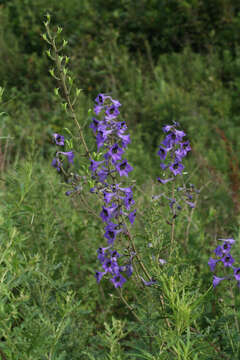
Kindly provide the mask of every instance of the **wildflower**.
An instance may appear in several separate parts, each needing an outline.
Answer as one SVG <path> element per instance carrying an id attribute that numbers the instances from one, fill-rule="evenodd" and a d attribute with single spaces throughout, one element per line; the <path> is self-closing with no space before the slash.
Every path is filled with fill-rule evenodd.
<path id="1" fill-rule="evenodd" d="M 218 277 L 214 275 L 213 278 L 213 286 L 215 289 L 217 285 L 223 280 L 227 279 L 227 277 Z"/>
<path id="2" fill-rule="evenodd" d="M 218 239 L 218 240 L 230 243 L 230 244 L 234 244 L 235 242 L 236 241 L 232 238 L 227 238 L 229 239 Z"/>
<path id="3" fill-rule="evenodd" d="M 172 172 L 174 175 L 175 176 L 182 173 L 182 172 L 184 168 L 184 166 L 179 161 L 175 161 L 174 163 L 169 166 L 169 170 L 172 171 Z"/>
<path id="4" fill-rule="evenodd" d="M 110 279 L 110 280 L 113 284 L 116 287 L 114 288 L 120 287 L 124 286 L 123 285 L 126 281 L 126 279 L 120 274 L 117 275 Z"/>
<path id="5" fill-rule="evenodd" d="M 98 258 L 100 261 L 100 262 L 104 262 L 105 258 L 105 253 L 106 255 L 108 248 L 109 250 L 109 246 L 104 248 L 101 247 L 97 250 Z"/>
<path id="6" fill-rule="evenodd" d="M 118 233 L 121 232 L 121 229 L 116 229 L 117 227 L 117 225 L 113 223 L 109 223 L 105 228 L 106 231 L 104 235 L 108 240 L 108 244 L 111 245 L 113 244 L 114 240 L 115 240 Z"/>
<path id="7" fill-rule="evenodd" d="M 216 256 L 221 257 L 223 255 L 222 246 L 217 246 L 217 247 L 214 251 L 216 255 Z"/>
<path id="8" fill-rule="evenodd" d="M 159 149 L 158 153 L 157 153 L 160 157 L 161 160 L 165 160 L 166 157 L 169 150 L 170 149 L 163 148 L 165 147 L 160 146 Z"/>
<path id="9" fill-rule="evenodd" d="M 74 154 L 74 152 L 72 151 L 68 152 L 57 152 L 57 156 L 59 154 L 61 154 L 67 157 L 68 161 L 68 162 L 73 164 Z"/>
<path id="10" fill-rule="evenodd" d="M 122 162 L 117 164 L 116 167 L 117 171 L 118 171 L 120 176 L 128 176 L 128 173 L 134 169 L 128 164 L 127 160 L 123 160 Z"/>
<path id="11" fill-rule="evenodd" d="M 145 281 L 140 275 L 140 277 L 142 281 L 145 286 L 150 286 L 156 283 L 156 280 L 151 279 L 150 281 Z"/>
<path id="12" fill-rule="evenodd" d="M 232 254 L 228 254 L 221 259 L 221 260 L 223 263 L 225 267 L 231 267 L 235 260 L 234 259 L 231 255 Z"/>
<path id="13" fill-rule="evenodd" d="M 111 259 L 107 258 L 107 260 L 106 258 L 102 265 L 103 268 L 106 273 L 109 272 L 112 274 L 116 274 L 118 271 L 118 265 L 115 259 Z"/>
<path id="14" fill-rule="evenodd" d="M 218 261 L 219 263 L 220 259 L 216 259 L 210 258 L 208 262 L 208 264 L 212 272 L 213 272 L 217 263 Z"/>
<path id="15" fill-rule="evenodd" d="M 56 133 L 54 133 L 53 136 L 57 145 L 64 146 L 64 136 L 60 135 Z"/>
<path id="16" fill-rule="evenodd" d="M 103 274 L 104 276 L 106 272 L 101 272 L 97 271 L 95 274 L 95 276 L 97 280 L 98 284 L 99 283 L 101 279 L 103 276 Z"/>
<path id="17" fill-rule="evenodd" d="M 184 201 L 188 204 L 186 205 L 189 205 L 190 208 L 195 208 L 195 204 L 192 202 L 186 200 Z"/>
<path id="18" fill-rule="evenodd" d="M 135 220 L 136 214 L 136 209 L 130 213 L 129 213 L 128 217 L 129 217 L 130 224 L 131 222 L 132 226 Z"/>
<path id="19" fill-rule="evenodd" d="M 108 108 L 107 109 L 105 113 L 106 115 L 106 120 L 108 121 L 113 119 L 117 117 L 120 113 L 117 106 L 113 104 L 113 105 Z"/>
<path id="20" fill-rule="evenodd" d="M 234 268 L 234 274 L 235 278 L 239 283 L 240 279 L 240 267 L 236 268 Z"/>
<path id="21" fill-rule="evenodd" d="M 61 170 L 62 163 L 61 162 L 58 157 L 55 157 L 53 160 L 51 165 L 56 168 L 57 168 L 57 171 L 60 172 Z"/>
<path id="22" fill-rule="evenodd" d="M 101 213 L 100 212 L 100 216 L 102 217 L 103 222 L 107 222 L 113 217 L 116 212 L 116 210 L 118 206 L 114 204 L 113 203 L 111 207 L 106 207 L 102 206 L 102 210 L 103 209 Z"/>
<path id="23" fill-rule="evenodd" d="M 170 181 L 174 180 L 174 178 L 164 179 L 162 179 L 158 177 L 157 179 L 161 184 L 165 184 Z"/>
<path id="24" fill-rule="evenodd" d="M 113 162 L 118 162 L 116 161 L 121 160 L 122 155 L 124 152 L 118 144 L 114 144 L 109 150 L 107 154 L 112 158 Z"/>

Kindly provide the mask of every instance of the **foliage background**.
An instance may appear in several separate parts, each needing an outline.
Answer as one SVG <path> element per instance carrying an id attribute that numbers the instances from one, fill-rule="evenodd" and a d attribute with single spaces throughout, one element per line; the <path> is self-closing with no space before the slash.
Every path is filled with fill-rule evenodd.
<path id="1" fill-rule="evenodd" d="M 193 151 L 188 160 L 188 171 L 193 172 L 192 181 L 199 187 L 204 186 L 199 202 L 189 243 L 189 253 L 184 255 L 184 262 L 195 269 L 192 279 L 180 279 L 181 247 L 176 262 L 176 287 L 182 282 L 188 283 L 191 290 L 197 286 L 201 294 L 211 285 L 211 275 L 206 264 L 218 237 L 233 236 L 239 240 L 240 181 L 239 161 L 240 99 L 240 5 L 235 0 L 160 0 L 119 1 L 85 0 L 0 0 L 0 86 L 5 88 L 2 98 L 0 119 L 1 223 L 1 283 L 0 348 L 8 359 L 95 359 L 157 359 L 160 343 L 151 343 L 151 324 L 146 326 L 150 311 L 162 337 L 171 349 L 176 339 L 176 332 L 163 329 L 158 316 L 156 293 L 128 284 L 127 296 L 142 312 L 144 326 L 137 327 L 132 317 L 108 284 L 98 289 L 93 274 L 98 265 L 96 261 L 96 250 L 101 244 L 101 224 L 91 218 L 77 201 L 66 201 L 64 189 L 50 164 L 54 151 L 51 135 L 65 127 L 73 128 L 71 121 L 59 105 L 53 91 L 56 84 L 47 71 L 52 65 L 45 54 L 47 47 L 41 36 L 44 31 L 43 22 L 46 12 L 51 13 L 53 26 L 62 25 L 65 39 L 70 42 L 66 52 L 71 58 L 70 69 L 75 82 L 83 90 L 77 108 L 78 117 L 86 132 L 89 142 L 94 143 L 88 127 L 91 117 L 88 113 L 98 92 L 109 92 L 122 103 L 121 116 L 128 124 L 133 140 L 127 155 L 135 169 L 133 175 L 141 189 L 136 194 L 140 208 L 146 205 L 143 221 L 135 225 L 138 244 L 147 258 L 149 237 L 156 240 L 159 229 L 166 235 L 168 228 L 163 221 L 155 228 L 151 228 L 148 213 L 158 214 L 150 201 L 153 182 L 160 170 L 156 151 L 161 139 L 161 126 L 178 120 L 192 142 Z M 222 289 L 217 296 L 211 293 L 201 311 L 197 329 L 198 335 L 191 333 L 191 347 L 200 356 L 195 358 L 189 349 L 188 355 L 174 355 L 180 359 L 207 359 L 210 350 L 212 359 L 219 358 L 219 351 L 232 359 L 239 359 L 239 350 L 234 344 L 239 341 L 238 328 L 231 329 L 239 318 L 232 310 L 232 301 L 239 301 L 238 292 L 235 300 Z M 166 311 L 169 315 L 175 312 L 166 287 L 164 295 L 169 301 Z M 142 223 L 150 226 L 148 235 L 141 237 Z M 182 330 L 179 339 L 187 344 L 189 333 Z M 172 359 L 173 354 L 166 351 L 160 358 Z M 207 337 L 216 344 L 217 351 L 205 341 Z M 144 298 L 149 300 L 149 309 L 144 308 Z M 145 293 L 142 303 L 138 295 Z M 179 237 L 181 232 L 183 221 L 179 226 Z M 217 299 L 224 299 L 225 307 Z M 154 272 L 159 271 L 151 264 Z"/>

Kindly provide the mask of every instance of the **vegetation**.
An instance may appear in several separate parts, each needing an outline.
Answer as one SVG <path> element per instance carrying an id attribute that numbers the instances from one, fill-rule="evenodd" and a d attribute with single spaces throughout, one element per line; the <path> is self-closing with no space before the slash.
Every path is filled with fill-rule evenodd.
<path id="1" fill-rule="evenodd" d="M 239 267 L 240 231 L 240 186 L 239 155 L 240 99 L 240 7 L 235 0 L 137 1 L 121 1 L 83 0 L 64 0 L 60 2 L 55 0 L 2 0 L 0 7 L 0 200 L 0 356 L 3 360 L 124 359 L 172 360 L 240 359 L 239 330 L 240 317 L 239 304 L 240 300 L 239 289 L 235 281 L 223 281 L 214 290 L 208 261 L 220 238 L 233 238 L 237 241 L 231 251 Z M 150 286 L 145 286 L 136 273 L 119 289 L 115 289 L 112 283 L 104 279 L 98 284 L 93 274 L 100 269 L 96 250 L 103 245 L 104 228 L 101 220 L 91 213 L 100 214 L 102 204 L 89 192 L 90 186 L 87 180 L 82 194 L 68 197 L 64 194 L 71 186 L 51 165 L 57 147 L 51 134 L 57 133 L 72 141 L 67 150 L 75 149 L 74 167 L 68 169 L 89 179 L 88 159 L 80 156 L 83 152 L 77 127 L 65 109 L 62 85 L 48 72 L 57 66 L 45 53 L 51 46 L 41 37 L 46 31 L 43 24 L 47 13 L 51 13 L 51 26 L 53 33 L 59 32 L 59 41 L 69 40 L 61 54 L 70 58 L 67 66 L 74 90 L 81 88 L 74 110 L 91 152 L 96 152 L 95 139 L 89 126 L 93 115 L 94 100 L 99 93 L 107 93 L 122 103 L 120 119 L 126 121 L 132 141 L 128 146 L 127 158 L 134 170 L 128 175 L 133 181 L 135 205 L 138 210 L 132 233 L 138 253 L 155 282 Z M 164 188 L 156 179 L 162 175 L 157 152 L 163 137 L 162 126 L 178 121 L 191 143 L 192 150 L 185 161 L 186 173 L 181 177 L 201 190 L 194 209 L 184 208 L 174 222 L 174 241 L 171 235 L 172 227 L 166 219 L 169 214 L 168 202 L 155 200 Z"/>

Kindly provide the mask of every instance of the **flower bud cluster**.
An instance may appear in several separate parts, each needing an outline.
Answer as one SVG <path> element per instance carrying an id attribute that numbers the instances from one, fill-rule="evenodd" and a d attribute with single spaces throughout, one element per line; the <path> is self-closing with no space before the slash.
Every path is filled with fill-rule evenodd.
<path id="1" fill-rule="evenodd" d="M 111 98 L 110 96 L 103 94 L 99 94 L 95 100 L 96 102 L 94 109 L 95 115 L 102 115 L 102 119 L 93 118 L 90 125 L 96 137 L 97 148 L 100 156 L 100 148 L 103 160 L 97 161 L 90 159 L 91 164 L 89 168 L 93 179 L 96 185 L 90 191 L 93 193 L 101 194 L 104 202 L 100 216 L 105 225 L 105 232 L 104 236 L 108 243 L 107 247 L 98 249 L 98 258 L 104 270 L 95 274 L 98 283 L 105 274 L 110 274 L 110 279 L 115 287 L 121 287 L 126 280 L 122 273 L 129 277 L 132 273 L 132 258 L 134 254 L 121 266 L 119 264 L 119 259 L 124 257 L 117 252 L 114 248 L 117 236 L 123 236 L 127 234 L 127 229 L 125 224 L 126 220 L 133 224 L 136 216 L 136 210 L 131 210 L 134 203 L 132 189 L 131 187 L 123 187 L 117 180 L 118 177 L 128 177 L 128 173 L 133 170 L 132 166 L 123 157 L 127 146 L 130 142 L 130 137 L 127 133 L 127 124 L 123 121 L 117 121 L 117 117 L 119 113 L 120 102 Z"/>
<path id="2" fill-rule="evenodd" d="M 215 275 L 213 277 L 213 285 L 214 289 L 222 280 L 230 280 L 234 279 L 237 281 L 239 288 L 240 286 L 240 267 L 236 267 L 232 265 L 235 263 L 235 260 L 230 253 L 232 246 L 235 242 L 236 241 L 232 238 L 227 238 L 229 239 L 217 239 L 223 242 L 222 245 L 218 245 L 214 251 L 215 255 L 215 258 L 211 257 L 208 262 L 211 271 L 214 272 L 216 267 L 217 263 L 219 263 L 223 264 L 224 268 L 232 269 L 233 273 L 234 274 L 229 274 L 225 276 L 221 277 L 219 277 Z"/>
<path id="3" fill-rule="evenodd" d="M 175 181 L 177 175 L 182 175 L 184 167 L 182 163 L 183 158 L 187 156 L 188 152 L 191 151 L 191 147 L 189 141 L 183 140 L 186 135 L 183 131 L 176 129 L 179 127 L 179 123 L 173 121 L 173 125 L 167 125 L 163 127 L 163 131 L 166 135 L 159 148 L 158 154 L 160 157 L 161 162 L 160 165 L 161 169 L 165 172 L 169 172 L 168 178 L 163 178 L 158 177 L 158 182 L 163 185 L 170 182 Z M 199 193 L 199 190 L 192 184 L 187 185 L 183 184 L 183 185 L 176 188 L 175 195 L 172 191 L 172 196 L 167 196 L 163 193 L 159 195 L 153 197 L 153 201 L 160 197 L 164 197 L 169 201 L 169 205 L 174 219 L 182 208 L 182 203 L 187 204 L 189 208 L 195 208 L 195 195 Z"/>
<path id="4" fill-rule="evenodd" d="M 174 175 L 169 178 L 165 179 L 158 178 L 158 180 L 162 185 L 170 181 L 173 181 L 175 176 L 182 173 L 184 166 L 182 163 L 182 159 L 184 158 L 191 149 L 189 141 L 183 141 L 183 137 L 187 135 L 182 131 L 176 129 L 179 127 L 179 123 L 175 122 L 174 121 L 173 125 L 167 125 L 163 127 L 163 132 L 167 134 L 163 141 L 161 146 L 159 148 L 158 154 L 160 157 L 161 162 L 160 167 L 164 170 L 169 169 L 171 175 Z"/>

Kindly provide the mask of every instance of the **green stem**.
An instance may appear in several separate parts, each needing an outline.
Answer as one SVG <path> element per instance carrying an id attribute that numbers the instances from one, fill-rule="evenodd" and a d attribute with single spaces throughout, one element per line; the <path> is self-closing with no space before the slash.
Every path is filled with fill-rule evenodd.
<path id="1" fill-rule="evenodd" d="M 175 224 L 175 220 L 173 217 L 171 224 L 171 252 L 172 252 L 174 240 Z M 173 180 L 172 187 L 172 199 L 174 199 L 175 186 L 175 182 Z"/>
<path id="2" fill-rule="evenodd" d="M 66 77 L 63 71 L 60 59 L 59 60 L 58 50 L 55 41 L 54 37 L 52 37 L 50 30 L 47 24 L 46 23 L 46 28 L 49 39 L 52 47 L 54 51 L 56 65 L 58 70 L 64 94 L 66 100 L 69 108 L 72 115 L 71 115 L 79 131 L 80 139 L 84 147 L 86 154 L 91 159 L 91 155 L 86 143 L 82 130 L 82 129 L 77 119 L 77 117 L 71 101 L 69 91 L 66 84 Z"/>

